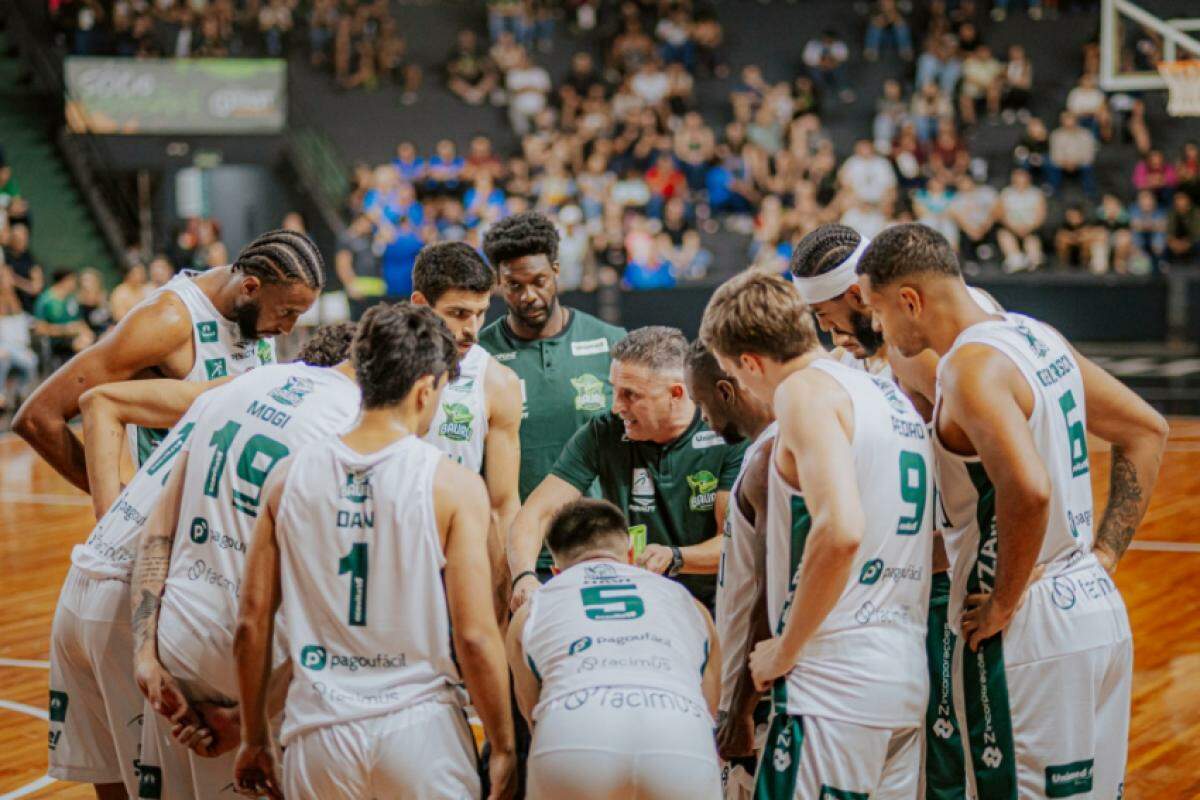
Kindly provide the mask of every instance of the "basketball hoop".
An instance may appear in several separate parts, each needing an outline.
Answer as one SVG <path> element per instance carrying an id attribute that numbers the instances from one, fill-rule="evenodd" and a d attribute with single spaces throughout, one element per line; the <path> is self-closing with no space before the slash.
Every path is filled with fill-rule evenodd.
<path id="1" fill-rule="evenodd" d="M 1173 116 L 1200 116 L 1200 60 L 1177 60 L 1160 62 L 1158 69 L 1169 90 L 1168 113 Z"/>

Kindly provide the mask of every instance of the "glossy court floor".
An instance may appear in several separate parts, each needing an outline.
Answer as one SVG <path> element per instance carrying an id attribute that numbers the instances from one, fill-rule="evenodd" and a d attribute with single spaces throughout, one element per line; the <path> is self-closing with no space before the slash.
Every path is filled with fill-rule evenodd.
<path id="1" fill-rule="evenodd" d="M 1136 654 L 1126 800 L 1180 800 L 1200 797 L 1200 580 L 1200 419 L 1175 419 L 1160 482 L 1145 522 L 1116 576 L 1129 609 L 1135 638 Z M 55 782 L 46 777 L 46 718 L 48 641 L 52 617 L 72 546 L 86 538 L 93 522 L 87 498 L 60 479 L 15 436 L 0 436 L 0 798 L 92 798 L 91 788 Z M 1099 509 L 1107 487 L 1109 454 L 1099 442 L 1092 442 L 1093 473 Z"/>

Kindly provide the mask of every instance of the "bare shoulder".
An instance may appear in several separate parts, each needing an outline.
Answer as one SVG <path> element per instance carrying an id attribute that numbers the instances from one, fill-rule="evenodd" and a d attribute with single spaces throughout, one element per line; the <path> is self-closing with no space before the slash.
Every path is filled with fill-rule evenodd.
<path id="1" fill-rule="evenodd" d="M 776 390 L 774 399 L 777 416 L 782 427 L 786 422 L 785 415 L 794 418 L 798 412 L 806 412 L 828 410 L 844 405 L 849 396 L 838 381 L 823 370 L 815 369 L 810 366 L 792 373 L 780 383 Z"/>
<path id="2" fill-rule="evenodd" d="M 519 419 L 521 406 L 521 393 L 520 380 L 512 369 L 490 357 L 485 374 L 485 389 L 491 414 L 506 418 L 515 417 Z"/>
<path id="3" fill-rule="evenodd" d="M 434 494 L 435 508 L 440 519 L 446 514 L 460 508 L 468 508 L 475 506 L 485 509 L 490 508 L 485 484 L 480 476 L 461 464 L 449 458 L 442 457 L 437 465 L 434 481 Z"/>

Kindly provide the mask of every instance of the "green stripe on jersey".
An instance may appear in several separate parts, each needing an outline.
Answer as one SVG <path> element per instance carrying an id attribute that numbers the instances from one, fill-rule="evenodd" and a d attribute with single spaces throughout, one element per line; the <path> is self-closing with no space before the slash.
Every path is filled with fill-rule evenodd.
<path id="1" fill-rule="evenodd" d="M 754 800 L 791 800 L 795 795 L 804 736 L 803 717 L 777 712 L 773 717 L 765 742 L 760 763 L 756 771 L 755 787 L 753 796 Z"/>
<path id="2" fill-rule="evenodd" d="M 835 788 L 822 783 L 818 796 L 818 800 L 869 800 L 869 793 L 857 792 Z"/>
<path id="3" fill-rule="evenodd" d="M 938 572 L 932 578 L 927 633 L 927 662 L 930 678 L 930 693 L 926 713 L 925 800 L 966 800 L 965 765 L 960 732 L 954 709 L 952 685 L 952 656 L 957 638 L 948 623 L 950 580 L 946 572 Z"/>
<path id="4" fill-rule="evenodd" d="M 793 602 L 797 584 L 798 572 L 811 528 L 811 517 L 803 497 L 795 494 L 791 500 L 791 540 L 789 544 L 789 586 L 786 600 L 781 609 L 775 635 L 781 635 L 785 625 L 789 611 Z M 783 715 L 787 713 L 787 694 L 786 690 L 787 674 L 776 679 L 772 692 L 772 700 L 776 715 Z"/>

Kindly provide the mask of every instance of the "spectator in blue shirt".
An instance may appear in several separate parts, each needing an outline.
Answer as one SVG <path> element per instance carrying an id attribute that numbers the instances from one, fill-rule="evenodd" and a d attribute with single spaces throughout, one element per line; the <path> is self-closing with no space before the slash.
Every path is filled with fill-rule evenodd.
<path id="1" fill-rule="evenodd" d="M 455 143 L 447 138 L 437 142 L 435 155 L 429 159 L 426 174 L 426 190 L 432 195 L 450 195 L 461 196 L 465 188 L 462 179 L 462 175 L 466 160 L 457 154 Z"/>
<path id="2" fill-rule="evenodd" d="M 421 230 L 413 226 L 404 225 L 395 228 L 391 240 L 384 249 L 382 255 L 382 273 L 387 287 L 386 294 L 391 297 L 408 297 L 413 292 L 412 272 L 416 257 L 424 243 Z"/>
<path id="3" fill-rule="evenodd" d="M 401 179 L 415 185 L 419 184 L 424 180 L 427 167 L 425 160 L 419 157 L 413 143 L 405 141 L 398 144 L 396 157 L 392 162 Z"/>

